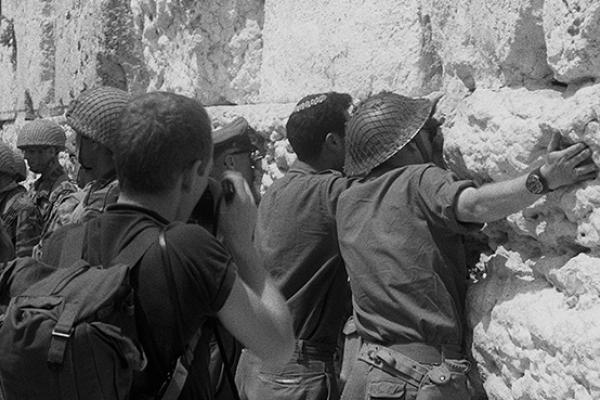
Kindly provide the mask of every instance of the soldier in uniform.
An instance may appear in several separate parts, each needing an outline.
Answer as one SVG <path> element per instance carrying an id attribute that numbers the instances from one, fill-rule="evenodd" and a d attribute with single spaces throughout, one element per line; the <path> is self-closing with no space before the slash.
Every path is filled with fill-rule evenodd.
<path id="1" fill-rule="evenodd" d="M 68 124 L 76 133 L 76 141 L 79 166 L 78 183 L 83 189 L 65 199 L 50 223 L 49 233 L 67 224 L 85 222 L 101 214 L 107 206 L 116 202 L 119 192 L 112 152 L 114 135 L 118 134 L 118 117 L 131 98 L 129 94 L 122 90 L 110 87 L 98 87 L 82 93 L 72 104 L 66 114 Z"/>
<path id="2" fill-rule="evenodd" d="M 7 259 L 18 257 L 31 256 L 33 247 L 39 239 L 41 228 L 41 216 L 28 195 L 26 189 L 17 183 L 25 179 L 24 161 L 18 162 L 19 158 L 11 147 L 4 143 L 0 143 L 0 215 L 5 231 L 12 244 L 13 250 L 12 254 L 6 255 Z"/>
<path id="3" fill-rule="evenodd" d="M 41 175 L 33 184 L 29 192 L 30 197 L 40 213 L 42 227 L 41 236 L 47 231 L 49 223 L 58 206 L 62 203 L 65 197 L 79 190 L 74 182 L 70 181 L 65 171 L 58 161 L 59 152 L 65 149 L 66 136 L 62 127 L 53 121 L 45 119 L 40 119 L 26 123 L 19 132 L 17 139 L 17 147 L 22 151 L 31 171 Z"/>

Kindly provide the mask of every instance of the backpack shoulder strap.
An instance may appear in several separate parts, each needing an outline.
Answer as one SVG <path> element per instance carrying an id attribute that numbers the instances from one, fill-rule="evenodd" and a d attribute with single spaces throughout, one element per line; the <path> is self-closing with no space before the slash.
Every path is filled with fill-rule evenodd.
<path id="1" fill-rule="evenodd" d="M 87 224 L 82 224 L 74 227 L 66 232 L 65 239 L 64 239 L 60 255 L 59 266 L 64 267 L 74 264 L 78 260 L 82 259 L 84 240 Z"/>
<path id="2" fill-rule="evenodd" d="M 135 237 L 117 256 L 113 261 L 113 264 L 118 263 L 127 264 L 131 267 L 134 267 L 141 259 L 152 244 L 157 241 L 158 233 L 158 229 L 152 228 L 146 228 L 135 236 Z"/>

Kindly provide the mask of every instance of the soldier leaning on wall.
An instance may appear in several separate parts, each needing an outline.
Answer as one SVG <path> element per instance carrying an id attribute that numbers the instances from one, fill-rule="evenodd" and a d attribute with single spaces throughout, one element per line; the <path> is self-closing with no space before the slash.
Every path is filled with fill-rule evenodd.
<path id="1" fill-rule="evenodd" d="M 236 378 L 242 399 L 252 400 L 273 399 L 323 400 L 339 398 L 339 384 L 335 362 L 338 351 L 338 340 L 344 323 L 350 312 L 350 295 L 344 264 L 339 253 L 335 225 L 337 199 L 353 182 L 341 175 L 344 157 L 344 128 L 353 101 L 349 94 L 330 92 L 306 96 L 300 100 L 286 123 L 287 137 L 298 158 L 283 177 L 275 181 L 264 194 L 260 203 L 255 235 L 255 245 L 277 285 L 284 295 L 294 318 L 294 332 L 297 338 L 295 352 L 291 360 L 285 365 L 275 367 L 263 364 L 248 351 L 243 351 L 239 364 Z"/>
<path id="2" fill-rule="evenodd" d="M 511 180 L 479 186 L 469 180 L 462 180 L 442 167 L 442 138 L 437 121 L 432 117 L 436 104 L 426 99 L 414 99 L 386 92 L 368 98 L 360 105 L 347 125 L 345 173 L 362 179 L 341 195 L 338 205 L 337 224 L 340 247 L 350 279 L 357 330 L 363 340 L 362 347 L 342 396 L 343 400 L 374 398 L 401 398 L 409 400 L 471 399 L 467 376 L 470 366 L 465 354 L 464 313 L 467 274 L 461 233 L 479 229 L 484 222 L 497 220 L 522 209 L 550 191 L 597 177 L 597 167 L 589 161 L 592 152 L 581 142 L 561 150 L 559 133 L 553 135 L 543 164 L 530 173 Z"/>

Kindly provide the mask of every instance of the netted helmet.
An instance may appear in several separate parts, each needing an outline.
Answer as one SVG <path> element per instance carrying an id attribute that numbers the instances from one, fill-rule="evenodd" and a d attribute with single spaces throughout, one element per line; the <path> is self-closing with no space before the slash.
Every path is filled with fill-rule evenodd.
<path id="1" fill-rule="evenodd" d="M 390 92 L 382 92 L 367 99 L 360 104 L 349 121 L 346 129 L 345 146 L 346 152 L 344 170 L 348 176 L 360 176 L 365 175 L 391 157 L 413 139 L 430 117 L 434 102 L 424 98 L 411 98 Z"/>
<path id="2" fill-rule="evenodd" d="M 126 91 L 111 87 L 99 87 L 82 92 L 71 104 L 66 114 L 67 122 L 77 133 L 85 136 L 105 146 L 110 150 L 113 151 L 115 136 L 118 134 L 120 114 L 132 98 Z"/>
<path id="3" fill-rule="evenodd" d="M 15 173 L 14 152 L 10 146 L 4 142 L 0 142 L 0 173 L 4 173 L 13 176 Z"/>
<path id="4" fill-rule="evenodd" d="M 23 155 L 18 151 L 13 151 L 14 166 L 15 174 L 15 178 L 17 182 L 23 182 L 27 177 L 27 167 Z"/>
<path id="5" fill-rule="evenodd" d="M 17 147 L 21 149 L 30 146 L 52 146 L 62 148 L 64 148 L 66 140 L 66 136 L 62 127 L 58 124 L 50 120 L 44 119 L 39 119 L 26 123 L 20 130 L 17 137 Z"/>

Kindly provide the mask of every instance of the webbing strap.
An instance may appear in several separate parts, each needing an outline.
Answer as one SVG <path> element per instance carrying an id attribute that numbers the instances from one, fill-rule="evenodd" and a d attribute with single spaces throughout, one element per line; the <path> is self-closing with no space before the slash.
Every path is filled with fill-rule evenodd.
<path id="1" fill-rule="evenodd" d="M 73 264 L 82 257 L 86 224 L 81 224 L 67 231 L 61 251 L 59 262 L 59 267 L 67 267 Z"/>
<path id="2" fill-rule="evenodd" d="M 68 341 L 72 334 L 73 326 L 78 314 L 79 308 L 79 304 L 67 303 L 64 308 L 52 332 L 52 333 L 48 355 L 48 363 L 55 365 L 63 365 L 64 357 Z"/>

